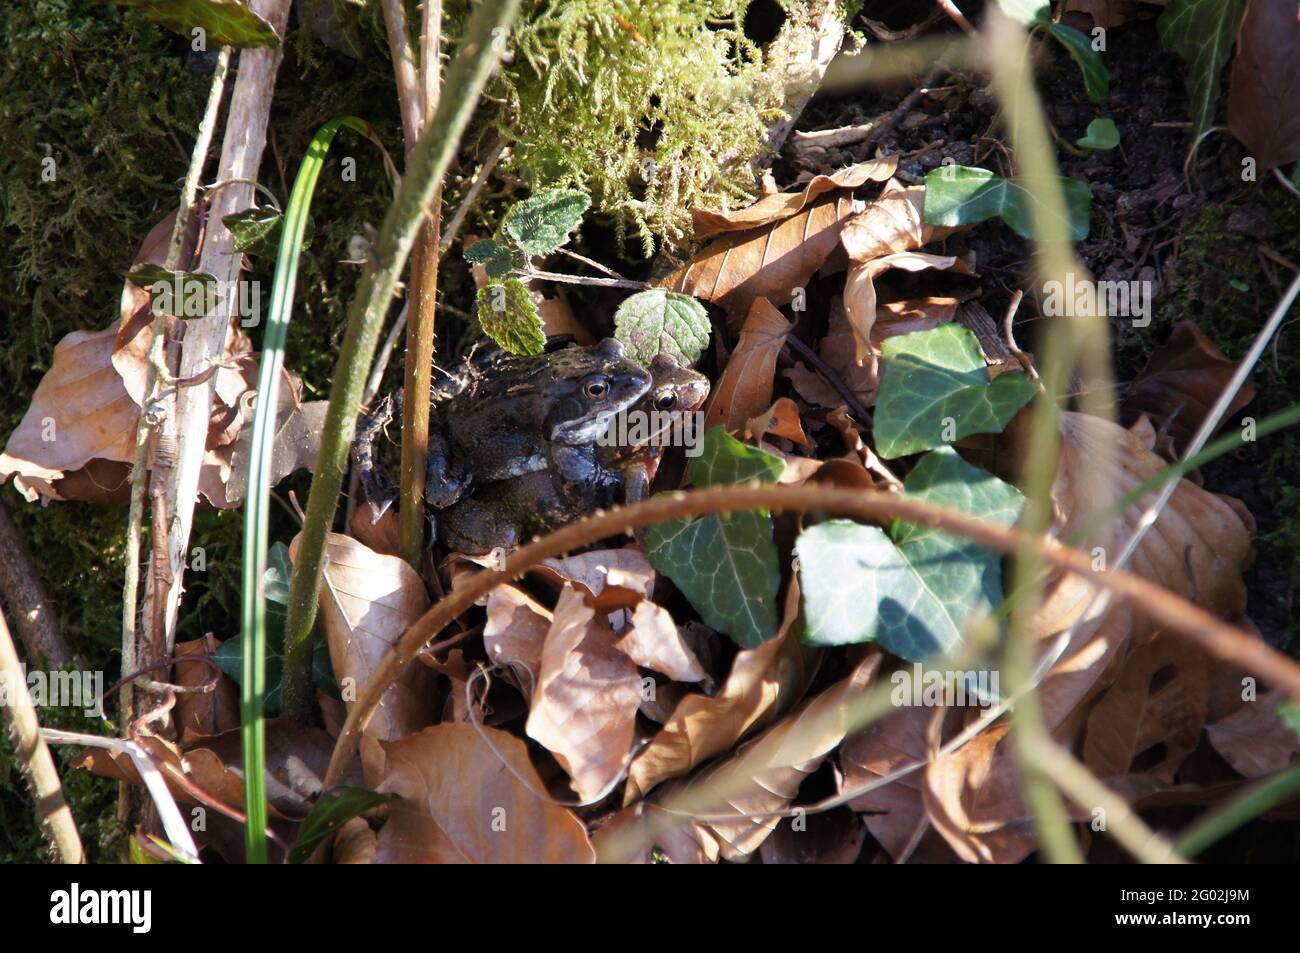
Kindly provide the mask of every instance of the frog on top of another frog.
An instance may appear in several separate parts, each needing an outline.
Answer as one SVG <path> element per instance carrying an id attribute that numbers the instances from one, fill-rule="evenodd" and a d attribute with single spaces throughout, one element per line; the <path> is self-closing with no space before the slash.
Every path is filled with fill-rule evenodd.
<path id="1" fill-rule="evenodd" d="M 671 431 L 679 430 L 679 423 L 701 406 L 710 391 L 707 377 L 681 365 L 669 355 L 660 355 L 651 362 L 652 385 L 638 401 L 620 413 L 623 420 L 611 420 L 588 442 L 552 447 L 550 466 L 483 485 L 437 515 L 437 536 L 449 549 L 468 554 L 481 554 L 498 547 L 513 548 L 529 535 L 545 532 L 619 502 L 633 502 L 644 496 L 656 470 Z M 632 433 L 642 438 L 629 442 L 614 442 L 607 437 Z M 628 427 L 635 415 L 641 415 L 637 427 Z M 646 430 L 646 421 L 652 421 L 658 428 Z"/>

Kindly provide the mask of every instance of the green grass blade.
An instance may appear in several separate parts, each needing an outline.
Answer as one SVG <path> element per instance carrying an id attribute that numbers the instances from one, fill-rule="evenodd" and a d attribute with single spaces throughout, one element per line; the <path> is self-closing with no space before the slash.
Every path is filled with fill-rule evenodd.
<path id="1" fill-rule="evenodd" d="M 311 200 L 329 145 L 340 128 L 346 126 L 368 137 L 369 126 L 355 117 L 339 117 L 323 125 L 308 146 L 287 205 L 272 286 L 270 306 L 263 341 L 249 458 L 242 569 L 241 632 L 245 634 L 241 696 L 241 744 L 243 757 L 246 821 L 246 858 L 249 863 L 267 862 L 266 829 L 264 698 L 266 631 L 264 578 L 267 568 L 271 487 L 270 470 L 286 335 L 291 316 L 300 254 Z"/>

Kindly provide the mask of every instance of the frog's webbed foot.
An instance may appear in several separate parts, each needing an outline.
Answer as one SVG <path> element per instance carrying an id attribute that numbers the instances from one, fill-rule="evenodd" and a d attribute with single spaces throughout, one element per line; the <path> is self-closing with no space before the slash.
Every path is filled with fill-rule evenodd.
<path id="1" fill-rule="evenodd" d="M 351 458 L 366 499 L 372 510 L 372 523 L 378 522 L 391 506 L 398 501 L 399 492 L 377 459 L 379 444 L 388 425 L 396 415 L 400 417 L 402 404 L 402 392 L 398 390 L 384 398 L 371 413 L 360 419 L 351 448 Z"/>
<path id="2" fill-rule="evenodd" d="M 448 549 L 468 555 L 481 555 L 499 547 L 511 549 L 518 545 L 522 534 L 522 530 L 511 508 L 502 501 L 467 497 L 438 516 L 438 528 L 439 538 Z"/>

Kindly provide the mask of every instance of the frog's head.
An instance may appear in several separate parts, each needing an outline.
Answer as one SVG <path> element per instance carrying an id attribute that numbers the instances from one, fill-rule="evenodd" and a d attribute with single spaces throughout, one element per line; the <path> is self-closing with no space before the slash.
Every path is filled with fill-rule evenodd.
<path id="1" fill-rule="evenodd" d="M 607 466 L 620 467 L 645 464 L 660 455 L 676 433 L 680 435 L 688 417 L 701 407 L 709 394 L 710 386 L 707 377 L 682 365 L 672 355 L 660 354 L 649 364 L 653 383 L 648 391 L 616 421 L 611 423 L 610 431 L 602 442 L 602 460 Z"/>
<path id="2" fill-rule="evenodd" d="M 683 415 L 701 408 L 709 393 L 711 384 L 706 376 L 680 364 L 672 355 L 660 354 L 653 359 L 650 366 L 652 385 L 637 408 L 664 414 Z"/>
<path id="3" fill-rule="evenodd" d="M 627 357 L 624 345 L 609 337 L 593 347 L 569 347 L 546 355 L 549 379 L 545 391 L 544 429 L 550 440 L 567 445 L 593 444 L 605 430 L 610 419 L 642 397 L 652 386 L 651 372 Z"/>

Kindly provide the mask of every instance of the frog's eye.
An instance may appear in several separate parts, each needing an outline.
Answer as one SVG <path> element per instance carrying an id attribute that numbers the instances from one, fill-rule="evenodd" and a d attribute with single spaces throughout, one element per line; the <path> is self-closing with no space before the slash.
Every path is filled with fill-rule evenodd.
<path id="1" fill-rule="evenodd" d="M 586 397 L 590 399 L 597 400 L 604 398 L 610 392 L 610 385 L 608 379 L 602 376 L 596 376 L 586 381 L 583 385 L 583 392 Z"/>
<path id="2" fill-rule="evenodd" d="M 654 400 L 654 409 L 662 411 L 668 411 L 673 409 L 677 402 L 677 397 L 675 393 L 671 391 L 667 391 L 657 395 Z"/>

